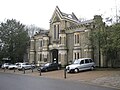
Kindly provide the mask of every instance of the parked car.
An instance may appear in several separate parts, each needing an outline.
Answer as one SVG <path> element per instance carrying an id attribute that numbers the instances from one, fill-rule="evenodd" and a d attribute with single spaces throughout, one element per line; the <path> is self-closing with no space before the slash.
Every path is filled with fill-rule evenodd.
<path id="1" fill-rule="evenodd" d="M 91 58 L 80 58 L 82 59 L 75 60 L 73 63 L 73 64 L 66 66 L 66 71 L 69 72 L 76 72 L 76 73 L 82 70 L 86 70 L 91 69 L 92 71 L 95 67 L 95 64 Z"/>
<path id="2" fill-rule="evenodd" d="M 17 64 L 10 64 L 8 67 L 8 69 L 17 69 L 19 64 L 15 63 Z"/>
<path id="3" fill-rule="evenodd" d="M 19 63 L 18 68 L 17 66 L 18 70 L 28 69 L 31 69 L 32 67 L 33 66 L 27 63 Z"/>
<path id="4" fill-rule="evenodd" d="M 42 66 L 37 69 L 38 71 L 42 70 L 40 71 L 45 71 L 45 72 L 53 70 L 60 70 L 61 68 L 61 64 L 53 63 L 46 63 L 46 64 Z"/>
<path id="5" fill-rule="evenodd" d="M 3 64 L 2 64 L 1 68 L 9 68 L 7 67 L 11 64 L 9 63 L 5 63 Z"/>
<path id="6" fill-rule="evenodd" d="M 31 63 L 30 66 L 31 64 L 32 68 L 36 68 L 36 65 Z"/>

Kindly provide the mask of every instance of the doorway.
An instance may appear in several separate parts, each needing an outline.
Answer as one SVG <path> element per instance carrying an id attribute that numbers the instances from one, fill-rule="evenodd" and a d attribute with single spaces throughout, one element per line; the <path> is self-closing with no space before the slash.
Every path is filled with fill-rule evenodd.
<path id="1" fill-rule="evenodd" d="M 52 52 L 52 62 L 57 63 L 58 63 L 58 50 L 57 49 L 53 49 Z"/>

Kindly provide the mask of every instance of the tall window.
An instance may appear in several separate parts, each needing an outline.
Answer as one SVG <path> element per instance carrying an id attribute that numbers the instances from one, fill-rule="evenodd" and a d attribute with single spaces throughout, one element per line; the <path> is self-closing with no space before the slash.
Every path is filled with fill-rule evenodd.
<path id="1" fill-rule="evenodd" d="M 79 44 L 79 34 L 77 34 L 77 44 Z"/>
<path id="2" fill-rule="evenodd" d="M 77 53 L 77 59 L 81 58 L 79 57 L 79 53 Z"/>
<path id="3" fill-rule="evenodd" d="M 44 45 L 44 39 L 43 41 L 43 47 Z"/>
<path id="4" fill-rule="evenodd" d="M 34 47 L 34 41 L 31 41 L 31 45 L 30 46 L 32 47 L 30 47 L 33 51 Z"/>
<path id="5" fill-rule="evenodd" d="M 43 40 L 43 46 L 45 46 L 45 40 Z"/>
<path id="6" fill-rule="evenodd" d="M 47 38 L 46 43 L 47 41 L 47 46 L 49 44 L 49 40 Z"/>
<path id="7" fill-rule="evenodd" d="M 66 38 L 64 36 L 64 44 L 66 44 Z"/>
<path id="8" fill-rule="evenodd" d="M 56 25 L 54 25 L 54 39 L 56 39 Z"/>
<path id="9" fill-rule="evenodd" d="M 60 26 L 61 25 L 58 24 L 54 25 L 54 39 L 59 39 Z"/>
<path id="10" fill-rule="evenodd" d="M 75 58 L 76 60 L 76 53 L 74 53 Z"/>
<path id="11" fill-rule="evenodd" d="M 60 45 L 62 41 L 61 37 L 60 36 Z"/>
<path id="12" fill-rule="evenodd" d="M 42 40 L 40 40 L 40 47 L 42 47 Z"/>
<path id="13" fill-rule="evenodd" d="M 65 21 L 65 29 L 67 26 L 67 21 Z"/>
<path id="14" fill-rule="evenodd" d="M 42 61 L 42 54 L 40 54 L 40 61 Z"/>
<path id="15" fill-rule="evenodd" d="M 76 34 L 75 36 L 75 45 L 76 43 Z"/>
<path id="16" fill-rule="evenodd" d="M 59 23 L 57 26 L 58 33 L 57 38 L 59 38 Z"/>
<path id="17" fill-rule="evenodd" d="M 75 34 L 74 37 L 74 44 L 79 44 L 80 42 L 80 34 Z"/>
<path id="18" fill-rule="evenodd" d="M 74 59 L 79 59 L 80 57 L 80 53 L 79 52 L 75 52 L 74 55 Z"/>

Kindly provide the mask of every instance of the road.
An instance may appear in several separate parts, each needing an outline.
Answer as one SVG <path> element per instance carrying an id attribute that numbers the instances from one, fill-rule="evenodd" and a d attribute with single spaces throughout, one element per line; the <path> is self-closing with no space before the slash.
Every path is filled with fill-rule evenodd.
<path id="1" fill-rule="evenodd" d="M 88 84 L 86 84 L 78 82 L 68 81 L 68 80 L 52 79 L 39 76 L 41 77 L 39 77 L 24 75 L 10 74 L 4 73 L 0 73 L 0 90 L 118 90 L 116 89 L 110 88 L 97 86 Z"/>

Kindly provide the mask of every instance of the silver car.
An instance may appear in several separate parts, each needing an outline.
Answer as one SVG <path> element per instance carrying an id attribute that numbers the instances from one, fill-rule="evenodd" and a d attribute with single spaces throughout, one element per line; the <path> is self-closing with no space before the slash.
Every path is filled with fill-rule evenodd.
<path id="1" fill-rule="evenodd" d="M 76 73 L 82 70 L 86 70 L 91 69 L 92 71 L 95 67 L 95 64 L 91 58 L 80 58 L 82 59 L 75 60 L 73 63 L 73 64 L 66 66 L 66 67 L 67 72 L 76 72 Z"/>
<path id="2" fill-rule="evenodd" d="M 5 63 L 3 64 L 2 64 L 1 68 L 9 68 L 7 67 L 11 64 L 9 63 Z"/>
<path id="3" fill-rule="evenodd" d="M 32 67 L 33 66 L 27 63 L 19 63 L 18 68 L 17 66 L 18 70 L 28 69 L 31 69 Z"/>
<path id="4" fill-rule="evenodd" d="M 17 67 L 17 64 L 12 64 L 8 66 L 8 69 L 17 69 L 18 65 Z"/>

